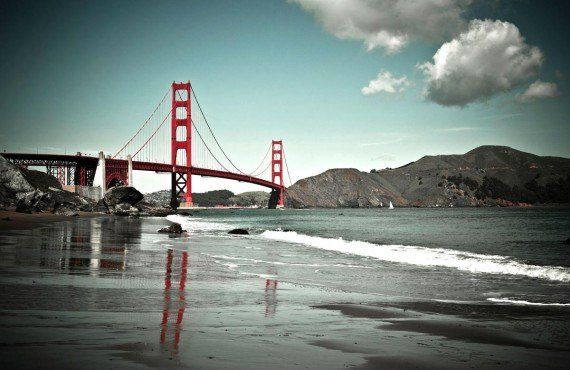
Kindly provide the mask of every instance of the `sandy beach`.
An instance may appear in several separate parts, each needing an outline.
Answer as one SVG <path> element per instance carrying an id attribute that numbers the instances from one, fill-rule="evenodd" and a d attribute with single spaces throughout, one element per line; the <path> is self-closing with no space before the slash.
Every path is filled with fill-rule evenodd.
<path id="1" fill-rule="evenodd" d="M 280 263 L 275 263 L 263 274 L 239 274 L 231 264 L 221 264 L 216 258 L 228 248 L 259 248 L 258 241 L 236 237 L 215 238 L 190 235 L 174 238 L 156 233 L 157 229 L 170 222 L 162 218 L 135 219 L 103 216 L 66 218 L 47 216 L 8 214 L 10 227 L 0 230 L 2 254 L 0 269 L 0 287 L 3 297 L 0 309 L 0 361 L 3 368 L 58 368 L 62 369 L 141 368 L 222 368 L 227 369 L 354 368 L 369 369 L 450 368 L 564 368 L 570 357 L 569 311 L 566 307 L 526 307 L 490 304 L 469 304 L 428 300 L 408 300 L 305 282 L 278 278 Z M 262 253 L 277 262 L 280 251 L 268 250 Z"/>

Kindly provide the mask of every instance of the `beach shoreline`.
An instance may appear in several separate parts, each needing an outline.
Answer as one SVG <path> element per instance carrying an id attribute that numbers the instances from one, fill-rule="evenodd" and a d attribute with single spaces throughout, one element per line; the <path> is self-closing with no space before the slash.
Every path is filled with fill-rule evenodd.
<path id="1" fill-rule="evenodd" d="M 545 306 L 525 306 L 487 302 L 450 302 L 424 298 L 404 298 L 392 290 L 381 293 L 365 287 L 362 280 L 350 278 L 345 286 L 333 272 L 356 273 L 368 279 L 389 279 L 388 265 L 359 259 L 336 261 L 343 256 L 327 252 L 317 261 L 313 249 L 269 241 L 258 236 L 228 236 L 226 230 L 236 226 L 247 226 L 240 212 L 228 213 L 223 224 L 216 211 L 216 221 L 208 221 L 206 213 L 191 219 L 196 226 L 189 234 L 175 237 L 156 233 L 158 229 L 171 223 L 165 218 L 135 218 L 88 214 L 75 217 L 3 213 L 1 217 L 14 217 L 14 221 L 1 221 L 21 227 L 16 234 L 0 228 L 3 257 L 0 272 L 0 284 L 3 300 L 0 310 L 0 358 L 6 368 L 34 368 L 39 362 L 51 368 L 186 368 L 287 369 L 297 367 L 323 368 L 398 369 L 418 368 L 461 369 L 476 366 L 483 368 L 563 368 L 570 358 L 570 311 L 567 307 Z M 257 225 L 260 212 L 251 212 L 253 225 Z M 231 215 L 239 217 L 235 224 L 227 220 Z M 387 280 L 386 287 L 396 284 L 394 280 Z M 297 212 L 303 221 L 305 212 Z"/>

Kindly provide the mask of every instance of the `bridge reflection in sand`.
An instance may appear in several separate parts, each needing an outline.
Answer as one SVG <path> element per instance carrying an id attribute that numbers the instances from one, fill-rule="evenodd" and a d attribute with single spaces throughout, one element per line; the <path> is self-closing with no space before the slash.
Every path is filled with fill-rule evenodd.
<path id="1" fill-rule="evenodd" d="M 164 305 L 162 313 L 160 340 L 161 347 L 163 351 L 171 351 L 174 355 L 178 354 L 179 345 L 183 319 L 186 306 L 185 297 L 185 287 L 187 275 L 188 256 L 188 252 L 182 252 L 181 256 L 179 280 L 177 288 L 172 289 L 173 265 L 173 249 L 168 249 L 167 254 L 166 267 L 164 283 Z M 171 318 L 171 313 L 175 313 L 174 322 Z"/>

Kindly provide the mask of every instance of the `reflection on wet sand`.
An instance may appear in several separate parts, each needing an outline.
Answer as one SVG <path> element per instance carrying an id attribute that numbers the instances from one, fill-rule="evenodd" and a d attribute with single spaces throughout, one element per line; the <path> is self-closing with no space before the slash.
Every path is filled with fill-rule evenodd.
<path id="1" fill-rule="evenodd" d="M 53 228 L 46 228 L 41 230 L 40 256 L 39 266 L 57 268 L 69 273 L 75 273 L 87 271 L 93 276 L 99 276 L 101 270 L 114 271 L 124 271 L 127 266 L 127 257 L 128 247 L 139 244 L 141 232 L 140 223 L 136 220 L 129 222 L 127 227 L 118 228 L 114 219 L 95 219 L 64 224 L 63 227 Z"/>
<path id="2" fill-rule="evenodd" d="M 264 300 L 265 306 L 265 317 L 271 317 L 275 315 L 277 308 L 278 301 L 277 300 L 277 291 L 278 281 L 271 279 L 266 279 L 265 282 Z"/>
<path id="3" fill-rule="evenodd" d="M 186 306 L 185 297 L 185 287 L 187 275 L 188 256 L 188 252 L 182 252 L 181 256 L 180 269 L 178 288 L 178 293 L 176 296 L 176 291 L 172 292 L 172 282 L 173 250 L 169 248 L 167 252 L 166 268 L 164 284 L 164 306 L 162 314 L 160 340 L 161 348 L 165 351 L 171 351 L 174 356 L 178 354 L 183 318 Z M 174 324 L 170 323 L 171 311 L 176 313 Z M 173 302 L 171 294 L 179 299 Z"/>

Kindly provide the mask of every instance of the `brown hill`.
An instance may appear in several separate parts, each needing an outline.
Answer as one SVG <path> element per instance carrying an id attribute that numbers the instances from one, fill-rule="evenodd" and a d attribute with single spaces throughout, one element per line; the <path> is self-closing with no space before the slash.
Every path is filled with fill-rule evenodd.
<path id="1" fill-rule="evenodd" d="M 288 189 L 286 201 L 290 207 L 376 207 L 391 201 L 398 206 L 457 206 L 508 205 L 524 203 L 569 203 L 570 186 L 570 159 L 555 157 L 542 157 L 503 146 L 481 146 L 462 155 L 448 155 L 426 156 L 416 161 L 395 169 L 374 170 L 369 173 L 351 169 L 332 169 L 315 176 L 300 180 Z"/>

